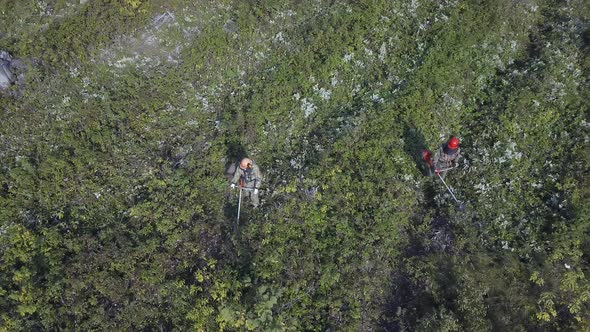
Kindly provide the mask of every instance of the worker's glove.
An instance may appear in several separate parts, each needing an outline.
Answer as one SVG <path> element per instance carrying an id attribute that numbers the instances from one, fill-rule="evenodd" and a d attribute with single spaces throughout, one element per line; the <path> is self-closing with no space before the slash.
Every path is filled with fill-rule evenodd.
<path id="1" fill-rule="evenodd" d="M 258 193 L 258 189 L 254 189 L 254 195 L 257 195 Z"/>
<path id="2" fill-rule="evenodd" d="M 440 174 L 440 169 L 436 168 L 435 171 L 436 174 Z"/>
<path id="3" fill-rule="evenodd" d="M 236 188 L 236 184 L 232 183 L 231 182 L 230 188 L 235 189 Z"/>

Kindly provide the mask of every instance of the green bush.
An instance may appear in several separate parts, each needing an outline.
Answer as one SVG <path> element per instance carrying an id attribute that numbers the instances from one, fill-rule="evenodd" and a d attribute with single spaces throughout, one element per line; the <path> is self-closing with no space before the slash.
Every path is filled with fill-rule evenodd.
<path id="1" fill-rule="evenodd" d="M 588 234 L 588 99 L 588 5 L 584 2 L 516 1 L 358 1 L 353 3 L 268 1 L 114 1 L 0 2 L 5 31 L 0 34 L 0 46 L 22 62 L 19 83 L 1 92 L 0 155 L 0 330 L 224 330 L 228 331 L 375 330 L 583 330 L 589 327 Z M 426 176 L 420 150 L 438 148 L 451 134 L 460 137 L 464 159 L 445 179 L 468 209 L 459 213 L 441 181 Z M 237 223 L 237 193 L 228 189 L 227 166 L 248 154 L 263 169 L 262 206 L 253 210 L 245 201 Z"/>

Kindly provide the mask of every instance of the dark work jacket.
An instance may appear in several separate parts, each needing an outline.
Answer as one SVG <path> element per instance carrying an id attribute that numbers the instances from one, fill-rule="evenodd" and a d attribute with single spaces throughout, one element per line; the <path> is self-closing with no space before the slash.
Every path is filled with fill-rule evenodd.
<path id="1" fill-rule="evenodd" d="M 453 152 L 448 150 L 446 142 L 444 145 L 443 143 L 434 156 L 433 165 L 435 169 L 445 169 L 457 166 L 461 155 L 460 147 L 458 147 Z"/>

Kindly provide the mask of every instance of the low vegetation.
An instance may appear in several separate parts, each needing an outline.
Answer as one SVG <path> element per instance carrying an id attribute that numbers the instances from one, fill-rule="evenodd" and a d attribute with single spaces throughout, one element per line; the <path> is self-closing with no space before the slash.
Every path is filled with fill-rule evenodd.
<path id="1" fill-rule="evenodd" d="M 0 331 L 68 330 L 327 331 L 477 331 L 590 330 L 590 166 L 589 5 L 587 1 L 460 1 L 299 1 L 75 0 L 18 1 L 0 0 L 0 48 L 22 63 L 16 71 L 17 82 L 0 93 Z M 254 159 L 265 174 L 259 209 L 243 205 L 239 224 L 236 220 L 237 192 L 228 188 L 227 167 L 247 155 Z M 464 161 L 445 178 L 467 209 L 461 213 L 441 182 L 425 175 L 421 149 L 435 149 L 452 134 L 460 138 Z"/>

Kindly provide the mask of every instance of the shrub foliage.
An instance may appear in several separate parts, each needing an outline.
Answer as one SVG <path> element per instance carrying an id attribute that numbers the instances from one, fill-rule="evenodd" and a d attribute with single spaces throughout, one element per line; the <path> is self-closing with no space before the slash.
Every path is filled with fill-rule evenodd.
<path id="1" fill-rule="evenodd" d="M 197 1 L 95 0 L 0 1 L 0 46 L 20 62 L 17 83 L 0 93 L 0 330 L 128 330 L 269 331 L 380 330 L 461 331 L 590 330 L 590 222 L 589 73 L 590 7 L 586 1 L 422 1 Z M 460 137 L 464 160 L 446 179 L 467 210 L 460 213 L 440 180 L 426 176 L 420 150 L 435 149 L 451 135 Z M 227 166 L 248 154 L 264 171 L 261 208 L 253 209 L 244 202 L 237 222 L 237 193 L 228 189 Z"/>

